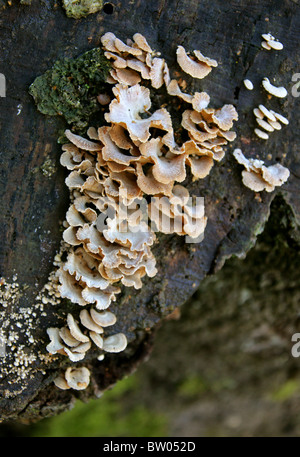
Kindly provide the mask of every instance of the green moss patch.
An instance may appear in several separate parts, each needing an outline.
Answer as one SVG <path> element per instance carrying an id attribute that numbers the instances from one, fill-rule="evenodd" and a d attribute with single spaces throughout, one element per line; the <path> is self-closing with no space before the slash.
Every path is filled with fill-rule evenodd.
<path id="1" fill-rule="evenodd" d="M 100 109 L 96 98 L 103 88 L 110 69 L 110 64 L 99 48 L 95 48 L 86 52 L 74 60 L 66 58 L 55 62 L 52 68 L 47 71 L 42 75 L 37 77 L 30 86 L 29 92 L 33 97 L 37 105 L 38 110 L 44 114 L 52 116 L 61 115 L 76 131 L 81 131 L 87 127 L 90 116 Z"/>

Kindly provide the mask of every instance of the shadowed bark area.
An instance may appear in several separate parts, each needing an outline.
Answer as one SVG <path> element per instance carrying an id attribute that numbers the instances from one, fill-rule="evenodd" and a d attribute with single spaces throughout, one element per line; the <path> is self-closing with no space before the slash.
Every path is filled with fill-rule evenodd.
<path id="1" fill-rule="evenodd" d="M 299 159 L 296 154 L 299 141 L 298 99 L 292 93 L 292 76 L 299 70 L 299 9 L 294 1 L 262 1 L 226 2 L 191 1 L 187 7 L 185 1 L 117 2 L 111 15 L 100 12 L 79 20 L 68 18 L 61 6 L 48 1 L 41 3 L 33 0 L 30 6 L 16 4 L 1 11 L 0 26 L 1 48 L 1 72 L 6 76 L 7 90 L 5 98 L 0 98 L 1 152 L 1 184 L 3 191 L 0 210 L 1 244 L 1 275 L 11 284 L 17 274 L 18 287 L 9 290 L 0 310 L 1 328 L 13 332 L 14 344 L 8 347 L 6 357 L 1 357 L 0 400 L 0 415 L 2 419 L 33 420 L 58 413 L 72 404 L 75 396 L 86 399 L 95 396 L 135 369 L 151 351 L 152 333 L 162 318 L 184 303 L 192 295 L 206 275 L 215 273 L 231 255 L 244 256 L 254 243 L 269 216 L 270 204 L 278 193 L 285 202 L 290 225 L 296 228 L 300 215 L 299 190 Z M 175 236 L 160 236 L 154 249 L 159 269 L 156 277 L 145 281 L 141 291 L 126 288 L 112 308 L 118 319 L 116 330 L 126 333 L 130 345 L 121 355 L 109 356 L 100 364 L 91 351 L 83 363 L 92 370 L 92 383 L 85 392 L 58 391 L 52 381 L 68 362 L 64 357 L 51 361 L 45 348 L 48 341 L 46 330 L 48 326 L 61 326 L 68 311 L 77 307 L 54 307 L 48 304 L 39 310 L 32 308 L 36 296 L 46 282 L 53 267 L 53 259 L 61 240 L 60 224 L 69 204 L 64 171 L 59 164 L 61 149 L 57 139 L 67 125 L 62 118 L 45 116 L 38 112 L 28 89 L 33 80 L 51 67 L 58 58 L 74 57 L 99 45 L 101 35 L 110 30 L 123 40 L 137 32 L 143 33 L 154 49 L 159 50 L 166 59 L 171 70 L 178 70 L 175 59 L 177 46 L 182 45 L 188 50 L 198 49 L 217 60 L 219 65 L 207 78 L 198 82 L 187 78 L 187 91 L 204 90 L 210 94 L 212 106 L 217 107 L 229 102 L 236 106 L 240 117 L 234 128 L 238 135 L 233 147 L 241 147 L 247 157 L 258 157 L 270 164 L 278 162 L 290 168 L 292 174 L 284 187 L 269 194 L 262 192 L 259 196 L 243 186 L 241 179 L 241 168 L 232 156 L 230 146 L 224 159 L 214 166 L 209 176 L 203 180 L 194 182 L 188 177 L 185 183 L 192 194 L 204 197 L 208 223 L 202 244 L 186 244 L 183 238 Z M 272 134 L 267 142 L 258 139 L 253 133 L 256 121 L 251 110 L 261 103 L 266 104 L 290 118 L 290 125 Z M 289 92 L 288 98 L 269 100 L 260 84 L 264 76 L 276 77 L 276 84 L 285 86 Z M 261 50 L 261 34 L 269 31 L 284 43 L 284 49 L 279 52 Z M 247 76 L 254 84 L 254 91 L 247 91 L 242 84 Z M 26 363 L 16 362 L 22 356 L 26 357 Z M 200 308 L 196 318 L 201 322 L 202 316 Z M 299 240 L 295 229 L 294 240 Z M 234 333 L 234 318 L 231 324 Z"/>

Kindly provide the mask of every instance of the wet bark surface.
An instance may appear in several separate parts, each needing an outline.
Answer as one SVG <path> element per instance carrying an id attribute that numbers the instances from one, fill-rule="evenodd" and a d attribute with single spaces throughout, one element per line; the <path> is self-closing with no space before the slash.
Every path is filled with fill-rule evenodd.
<path id="1" fill-rule="evenodd" d="M 137 368 L 151 350 L 152 333 L 161 319 L 188 300 L 206 275 L 216 273 L 231 255 L 244 256 L 254 243 L 269 216 L 270 204 L 279 193 L 287 204 L 286 209 L 292 227 L 296 227 L 300 217 L 299 188 L 299 159 L 297 155 L 299 136 L 298 98 L 294 95 L 292 77 L 299 69 L 299 9 L 296 1 L 195 2 L 173 1 L 161 0 L 152 2 L 139 1 L 115 3 L 112 14 L 98 13 L 79 20 L 67 18 L 61 6 L 48 1 L 43 3 L 33 1 L 31 5 L 14 4 L 1 11 L 0 23 L 1 53 L 0 72 L 6 76 L 6 97 L 0 98 L 1 152 L 1 184 L 2 192 L 0 212 L 1 242 L 1 275 L 11 284 L 17 276 L 18 292 L 7 298 L 1 309 L 1 328 L 14 333 L 15 342 L 5 357 L 0 359 L 5 374 L 0 381 L 0 415 L 2 419 L 35 420 L 48 415 L 56 414 L 72 404 L 76 395 L 86 399 L 94 396 Z M 241 168 L 231 154 L 232 147 L 228 146 L 225 158 L 214 166 L 209 176 L 203 180 L 194 182 L 189 177 L 185 182 L 191 193 L 204 197 L 208 222 L 203 243 L 187 244 L 181 236 L 160 236 L 154 249 L 159 269 L 156 277 L 145 281 L 141 291 L 126 288 L 112 309 L 118 317 L 117 330 L 126 333 L 130 344 L 123 354 L 108 357 L 100 364 L 91 353 L 83 363 L 92 370 L 92 382 L 88 389 L 81 393 L 58 391 L 52 381 L 67 363 L 64 357 L 49 362 L 45 346 L 49 342 L 45 329 L 50 326 L 61 326 L 69 309 L 45 305 L 42 312 L 33 311 L 29 320 L 30 309 L 53 267 L 53 259 L 61 240 L 60 221 L 64 220 L 70 197 L 64 183 L 65 173 L 59 163 L 61 149 L 56 139 L 66 126 L 62 118 L 45 116 L 38 112 L 28 89 L 33 80 L 52 66 L 58 58 L 74 57 L 99 45 L 101 35 L 110 30 L 123 40 L 137 32 L 144 34 L 151 46 L 160 51 L 172 70 L 178 70 L 175 59 L 177 46 L 182 45 L 188 50 L 197 49 L 217 60 L 219 65 L 207 78 L 197 83 L 187 78 L 188 91 L 205 90 L 210 94 L 212 106 L 218 107 L 226 103 L 234 103 L 240 116 L 235 126 L 237 137 L 233 147 L 241 147 L 247 157 L 255 157 L 265 160 L 266 164 L 281 163 L 290 169 L 292 175 L 284 187 L 270 194 L 263 192 L 257 195 L 242 185 Z M 255 120 L 252 111 L 260 102 L 285 115 L 291 120 L 289 126 L 273 133 L 266 143 L 254 136 Z M 290 94 L 284 99 L 269 99 L 261 87 L 261 81 L 264 76 L 276 79 L 276 85 L 284 85 Z M 284 48 L 280 53 L 261 49 L 261 34 L 269 31 L 284 43 Z M 18 346 L 28 355 L 30 362 L 16 365 Z M 247 91 L 242 84 L 247 76 L 255 85 L 254 91 Z M 45 172 L 45 164 L 51 164 L 51 172 Z M 202 321 L 201 308 L 196 318 Z M 293 236 L 298 239 L 296 229 Z M 234 319 L 231 324 L 234 332 Z"/>

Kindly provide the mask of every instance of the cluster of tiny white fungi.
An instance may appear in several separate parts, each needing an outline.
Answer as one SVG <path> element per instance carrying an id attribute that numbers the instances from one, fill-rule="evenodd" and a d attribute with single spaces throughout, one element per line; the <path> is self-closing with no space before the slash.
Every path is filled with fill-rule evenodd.
<path id="1" fill-rule="evenodd" d="M 275 112 L 275 111 L 267 109 L 264 105 L 261 104 L 253 110 L 257 122 L 260 128 L 255 128 L 254 133 L 260 138 L 265 140 L 269 139 L 269 133 L 273 132 L 282 128 L 281 124 L 288 125 L 289 123 L 288 119 L 281 114 Z M 267 77 L 263 77 L 262 84 L 263 88 L 270 94 L 279 98 L 284 98 L 288 95 L 287 88 L 274 86 Z M 267 34 L 262 34 L 262 38 L 266 40 L 262 42 L 262 48 L 269 50 L 273 49 L 276 50 L 283 50 L 283 44 L 277 40 L 269 33 Z M 245 79 L 244 82 L 245 87 L 249 90 L 253 90 L 253 83 L 249 79 Z"/>
<path id="2" fill-rule="evenodd" d="M 207 221 L 203 205 L 198 209 L 185 186 L 178 184 L 185 180 L 188 166 L 194 179 L 204 178 L 208 175 L 215 161 L 220 161 L 225 154 L 223 146 L 235 139 L 236 134 L 230 130 L 238 116 L 234 106 L 226 105 L 217 109 L 208 107 L 211 98 L 204 92 L 197 92 L 193 95 L 183 92 L 177 80 L 171 79 L 167 63 L 157 52 L 153 51 L 143 36 L 137 33 L 125 43 L 117 38 L 113 33 L 107 32 L 101 39 L 104 55 L 111 61 L 112 67 L 106 83 L 112 84 L 113 100 L 108 93 L 99 94 L 98 103 L 109 106 L 104 118 L 108 124 L 97 129 L 90 127 L 87 132 L 89 139 L 76 135 L 68 129 L 65 133 L 70 142 L 64 145 L 60 163 L 70 171 L 66 183 L 70 190 L 71 204 L 66 216 L 66 229 L 63 234 L 64 241 L 69 246 L 68 257 L 58 270 L 59 294 L 80 306 L 96 306 L 80 311 L 80 323 L 69 313 L 67 317 L 67 325 L 61 328 L 48 328 L 48 334 L 51 340 L 47 347 L 51 354 L 65 354 L 74 362 L 82 360 L 93 343 L 103 352 L 119 352 L 125 350 L 127 343 L 126 337 L 122 332 L 103 338 L 103 327 L 114 324 L 117 318 L 108 308 L 121 290 L 115 283 L 138 289 L 142 287 L 142 278 L 146 275 L 152 277 L 157 273 L 156 260 L 150 249 L 156 239 L 155 231 L 185 235 L 196 238 L 203 234 Z M 169 95 L 178 97 L 192 106 L 182 113 L 182 127 L 190 138 L 179 145 L 175 137 L 170 113 L 163 107 L 151 113 L 150 89 L 140 84 L 142 80 L 149 80 L 154 90 L 165 86 Z M 197 49 L 190 56 L 181 45 L 177 48 L 177 61 L 182 70 L 193 77 L 202 79 L 218 64 L 215 60 L 205 57 Z M 89 384 L 89 373 L 86 367 L 70 368 L 54 382 L 60 388 L 84 389 Z M 151 222 L 143 220 L 143 212 L 136 209 L 136 202 L 145 195 L 151 196 L 147 214 Z M 101 215 L 110 210 L 112 215 L 106 219 L 104 227 Z M 102 352 L 97 359 L 103 360 Z"/>
<path id="3" fill-rule="evenodd" d="M 266 166 L 262 160 L 254 159 L 247 159 L 243 154 L 240 148 L 234 150 L 233 154 L 237 161 L 246 168 L 242 172 L 242 178 L 244 185 L 257 192 L 263 191 L 272 192 L 276 186 L 280 186 L 286 182 L 290 175 L 289 169 L 278 164 Z M 254 131 L 258 137 L 265 140 L 269 139 L 269 134 L 282 128 L 281 124 L 288 125 L 289 123 L 288 119 L 283 115 L 265 107 L 262 103 L 253 109 L 256 121 L 260 128 L 255 128 Z M 262 81 L 263 88 L 270 94 L 276 97 L 283 98 L 287 96 L 287 90 L 283 87 L 277 87 L 270 83 L 269 79 L 266 76 Z M 267 34 L 262 34 L 263 39 L 262 48 L 269 50 L 282 50 L 284 46 L 269 33 Z M 253 90 L 253 84 L 248 78 L 244 82 L 245 87 L 249 90 Z"/>

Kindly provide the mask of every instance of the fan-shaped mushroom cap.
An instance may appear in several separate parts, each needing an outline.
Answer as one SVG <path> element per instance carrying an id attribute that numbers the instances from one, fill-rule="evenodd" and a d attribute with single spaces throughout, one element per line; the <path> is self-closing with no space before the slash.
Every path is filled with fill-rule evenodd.
<path id="1" fill-rule="evenodd" d="M 82 289 L 75 277 L 68 272 L 60 268 L 57 272 L 60 283 L 58 289 L 62 298 L 68 298 L 72 303 L 76 303 L 81 306 L 85 306 L 86 302 L 82 296 Z"/>
<path id="2" fill-rule="evenodd" d="M 61 338 L 63 341 L 67 346 L 72 348 L 77 346 L 80 344 L 78 340 L 72 336 L 72 335 L 68 327 L 61 327 L 63 328 L 59 329 L 59 334 Z"/>
<path id="3" fill-rule="evenodd" d="M 101 349 L 103 349 L 103 345 L 104 341 L 102 336 L 100 334 L 93 331 L 90 332 L 90 337 L 92 340 L 96 345 L 98 347 Z"/>
<path id="4" fill-rule="evenodd" d="M 282 115 L 272 110 L 270 110 L 270 113 L 277 119 L 282 123 L 286 125 L 290 124 L 289 123 L 288 119 Z"/>
<path id="5" fill-rule="evenodd" d="M 212 116 L 213 120 L 222 130 L 226 131 L 232 128 L 233 124 L 233 120 L 238 120 L 238 114 L 234 106 L 232 105 L 225 105 L 220 109 L 216 110 Z"/>
<path id="6" fill-rule="evenodd" d="M 283 48 L 283 44 L 281 42 L 272 40 L 268 40 L 267 44 L 273 49 L 278 50 L 282 50 Z"/>
<path id="7" fill-rule="evenodd" d="M 127 85 L 129 86 L 133 86 L 137 84 L 141 81 L 141 77 L 140 76 L 136 71 L 129 68 L 115 68 L 110 71 L 111 76 L 118 82 L 121 84 Z"/>
<path id="8" fill-rule="evenodd" d="M 145 194 L 150 195 L 162 194 L 165 195 L 170 195 L 173 186 L 172 182 L 168 184 L 164 184 L 155 179 L 153 175 L 152 168 L 148 170 L 145 176 L 141 163 L 137 163 L 136 167 L 137 173 L 137 183 L 139 187 Z"/>
<path id="9" fill-rule="evenodd" d="M 89 384 L 90 380 L 90 372 L 86 367 L 82 367 L 78 368 L 68 367 L 65 373 L 65 377 L 66 381 L 70 388 L 77 390 L 82 390 L 86 388 Z"/>
<path id="10" fill-rule="evenodd" d="M 192 100 L 192 105 L 194 110 L 200 113 L 203 109 L 207 108 L 210 102 L 210 96 L 205 92 L 196 92 L 193 97 Z"/>
<path id="11" fill-rule="evenodd" d="M 81 244 L 81 243 L 80 239 L 79 241 L 76 235 L 77 231 L 77 227 L 69 226 L 63 233 L 63 240 L 67 243 L 72 246 L 77 246 Z"/>
<path id="12" fill-rule="evenodd" d="M 194 54 L 199 61 L 202 62 L 206 63 L 208 65 L 213 67 L 217 67 L 218 65 L 217 61 L 213 59 L 206 57 L 198 50 L 194 50 Z"/>
<path id="13" fill-rule="evenodd" d="M 47 333 L 50 339 L 50 343 L 46 346 L 47 351 L 52 354 L 54 354 L 63 349 L 64 349 L 61 338 L 59 333 L 59 329 L 51 327 L 47 329 Z"/>
<path id="14" fill-rule="evenodd" d="M 248 90 L 253 90 L 254 87 L 252 81 L 248 79 L 245 79 L 243 82 L 245 86 Z"/>
<path id="15" fill-rule="evenodd" d="M 254 130 L 255 134 L 260 138 L 266 140 L 269 138 L 269 135 L 265 132 L 257 128 L 255 129 Z"/>
<path id="16" fill-rule="evenodd" d="M 194 51 L 195 57 L 196 55 L 197 60 L 193 60 L 192 58 L 188 56 L 185 50 L 182 46 L 178 46 L 176 53 L 177 55 L 177 61 L 179 65 L 182 69 L 184 71 L 188 74 L 195 78 L 201 79 L 208 75 L 212 69 L 211 67 L 217 65 L 216 61 L 206 58 L 198 51 Z"/>
<path id="17" fill-rule="evenodd" d="M 265 77 L 262 82 L 262 84 L 266 91 L 275 96 L 280 98 L 284 98 L 286 97 L 288 93 L 286 89 L 283 87 L 277 87 L 270 83 L 269 79 L 266 77 Z"/>
<path id="18" fill-rule="evenodd" d="M 143 119 L 140 117 L 140 113 L 146 113 L 151 105 L 149 88 L 148 89 L 137 84 L 129 88 L 125 86 L 117 85 L 114 89 L 114 93 L 116 97 L 109 106 L 110 112 L 106 113 L 105 118 L 107 122 L 117 123 L 124 127 L 126 127 L 132 140 L 137 140 L 144 142 L 150 137 L 149 127 L 156 127 L 168 131 L 172 131 L 172 123 L 168 111 L 163 108 L 158 110 L 147 119 Z"/>
<path id="19" fill-rule="evenodd" d="M 256 120 L 259 126 L 263 128 L 265 130 L 269 132 L 273 132 L 274 130 L 274 129 L 271 124 L 267 122 L 262 119 L 256 118 Z M 272 122 L 271 120 L 270 122 Z"/>
<path id="20" fill-rule="evenodd" d="M 103 333 L 103 328 L 94 321 L 87 309 L 83 309 L 80 313 L 79 317 L 80 317 L 81 324 L 88 329 L 97 333 Z"/>
<path id="21" fill-rule="evenodd" d="M 113 59 L 113 67 L 116 68 L 125 68 L 127 67 L 127 63 L 125 58 L 124 60 L 122 57 L 115 53 L 109 52 L 111 51 L 108 51 L 104 52 L 104 55 L 108 60 Z"/>
<path id="22" fill-rule="evenodd" d="M 164 76 L 165 60 L 161 58 L 156 57 L 152 59 L 152 64 L 150 70 L 150 76 L 152 87 L 156 88 L 157 89 L 161 87 L 164 83 Z"/>
<path id="23" fill-rule="evenodd" d="M 105 50 L 113 52 L 118 52 L 118 50 L 115 46 L 114 44 L 116 39 L 116 36 L 111 32 L 106 32 L 101 38 L 101 43 Z"/>
<path id="24" fill-rule="evenodd" d="M 65 136 L 76 146 L 81 149 L 89 151 L 98 151 L 102 149 L 102 145 L 93 142 L 73 133 L 69 130 L 67 129 L 65 132 Z"/>
<path id="25" fill-rule="evenodd" d="M 124 42 L 117 38 L 116 38 L 114 42 L 114 45 L 120 52 L 130 54 L 136 56 L 138 56 L 142 54 L 142 50 L 136 47 L 126 45 Z"/>
<path id="26" fill-rule="evenodd" d="M 54 383 L 56 386 L 62 390 L 66 390 L 70 389 L 70 387 L 64 377 L 60 376 L 58 376 L 54 381 Z"/>
<path id="27" fill-rule="evenodd" d="M 186 160 L 186 163 L 190 166 L 192 175 L 193 175 L 194 179 L 202 179 L 206 177 L 210 172 L 210 171 L 214 164 L 214 162 L 212 158 L 204 155 L 202 156 L 193 156 L 195 157 L 188 156 Z"/>
<path id="28" fill-rule="evenodd" d="M 85 283 L 88 287 L 95 287 L 101 289 L 106 289 L 109 284 L 102 277 L 99 273 L 97 269 L 98 265 L 97 261 L 90 255 L 81 248 L 77 248 L 77 250 L 69 253 L 67 260 L 64 265 L 63 269 L 68 272 L 75 277 L 76 281 L 81 281 Z"/>
<path id="29" fill-rule="evenodd" d="M 290 173 L 288 169 L 280 164 L 272 165 L 267 168 L 262 160 L 252 159 L 247 159 L 242 153 L 241 149 L 236 149 L 233 153 L 234 156 L 240 164 L 245 165 L 243 166 L 247 169 L 242 171 L 243 183 L 252 190 L 258 192 L 265 190 L 268 192 L 272 192 L 276 186 L 280 186 L 288 180 Z"/>
<path id="30" fill-rule="evenodd" d="M 116 315 L 109 311 L 103 311 L 99 312 L 97 311 L 93 308 L 91 308 L 90 313 L 93 320 L 97 325 L 104 327 L 113 326 L 116 322 Z"/>
<path id="31" fill-rule="evenodd" d="M 150 68 L 143 62 L 137 59 L 131 58 L 133 59 L 127 59 L 126 62 L 127 66 L 133 70 L 134 70 L 140 73 L 142 78 L 148 80 L 150 79 Z"/>
<path id="32" fill-rule="evenodd" d="M 177 81 L 177 80 L 174 79 L 170 81 L 167 87 L 167 91 L 169 95 L 176 96 L 180 97 L 182 99 L 188 103 L 192 103 L 194 96 L 190 95 L 191 94 L 184 93 L 182 92 Z"/>
<path id="33" fill-rule="evenodd" d="M 72 315 L 73 314 L 68 313 L 67 318 L 67 322 L 71 335 L 78 341 L 85 343 L 89 341 L 89 338 L 81 332 L 81 331 L 77 323 Z"/>
<path id="34" fill-rule="evenodd" d="M 193 238 L 197 238 L 204 233 L 207 221 L 204 211 L 203 199 L 196 200 L 196 204 L 189 196 L 187 189 L 180 185 L 176 185 L 173 189 L 173 196 L 169 199 L 165 197 L 153 197 L 149 206 L 149 214 L 150 218 L 155 224 L 159 231 L 166 233 L 176 233 L 179 235 L 187 235 Z"/>
<path id="35" fill-rule="evenodd" d="M 196 123 L 192 121 L 191 116 L 193 112 L 193 111 L 189 110 L 185 110 L 182 115 L 182 124 L 181 122 L 182 127 L 188 131 L 191 138 L 197 142 L 201 143 L 205 141 L 210 139 L 214 139 L 217 135 L 217 132 L 210 133 L 205 131 L 202 131 L 198 129 Z"/>
<path id="36" fill-rule="evenodd" d="M 175 181 L 181 182 L 185 179 L 186 175 L 185 164 L 186 155 L 184 153 L 179 155 L 175 154 L 169 153 L 164 157 L 161 152 L 162 147 L 164 146 L 161 138 L 154 138 L 146 143 L 142 144 L 140 148 L 141 154 L 145 157 L 151 158 L 154 163 L 152 170 L 153 175 L 156 180 L 164 184 L 168 184 Z"/>
<path id="37" fill-rule="evenodd" d="M 85 299 L 87 303 L 95 303 L 96 301 L 96 308 L 101 310 L 109 307 L 112 301 L 115 301 L 116 297 L 115 296 L 116 293 L 119 293 L 120 289 L 118 288 L 113 288 L 112 290 L 111 286 L 104 290 L 100 290 L 97 288 L 91 288 L 85 287 L 87 288 L 83 289 L 82 294 L 83 298 Z"/>
<path id="38" fill-rule="evenodd" d="M 273 190 L 272 186 L 269 186 L 265 181 L 260 174 L 257 174 L 249 171 L 243 170 L 242 173 L 242 179 L 245 186 L 256 192 L 259 192 L 264 190 L 271 191 Z"/>
<path id="39" fill-rule="evenodd" d="M 267 182 L 273 186 L 280 186 L 287 181 L 290 175 L 290 171 L 285 167 L 280 164 L 276 164 L 267 167 L 263 167 L 262 170 L 262 175 L 263 177 Z"/>
<path id="40" fill-rule="evenodd" d="M 117 353 L 123 351 L 127 346 L 127 340 L 126 336 L 122 333 L 119 333 L 108 337 L 104 339 L 103 350 L 107 352 L 113 353 Z"/>
<path id="41" fill-rule="evenodd" d="M 108 161 L 112 161 L 122 165 L 128 165 L 139 160 L 139 156 L 128 154 L 128 145 L 130 150 L 130 151 L 134 152 L 134 148 L 135 148 L 133 144 L 130 146 L 129 142 L 125 143 L 123 134 L 121 138 L 121 133 L 120 129 L 123 128 L 118 124 L 119 131 L 116 130 L 115 125 L 113 129 L 110 127 L 103 127 L 99 128 L 98 132 L 100 141 L 104 144 L 102 152 L 102 156 L 104 160 Z M 123 147 L 119 146 L 118 147 L 113 138 L 117 140 Z M 122 148 L 124 151 L 123 153 Z"/>
<path id="42" fill-rule="evenodd" d="M 107 224 L 108 228 L 103 230 L 103 234 L 106 239 L 112 243 L 116 242 L 123 246 L 127 246 L 133 251 L 142 251 L 146 245 L 151 246 L 155 239 L 155 234 L 151 232 L 148 226 L 145 222 L 141 222 L 140 226 L 134 227 L 126 227 L 126 231 L 123 232 L 120 226 L 120 222 L 117 217 L 113 219 L 108 219 Z"/>
<path id="43" fill-rule="evenodd" d="M 147 41 L 145 37 L 139 33 L 135 33 L 133 36 L 133 39 L 139 48 L 140 49 L 146 52 L 151 53 L 153 52 Z"/>
<path id="44" fill-rule="evenodd" d="M 276 118 L 273 113 L 264 106 L 265 105 L 260 104 L 258 107 L 259 109 L 264 115 L 265 116 L 269 119 L 273 121 L 276 121 Z"/>

